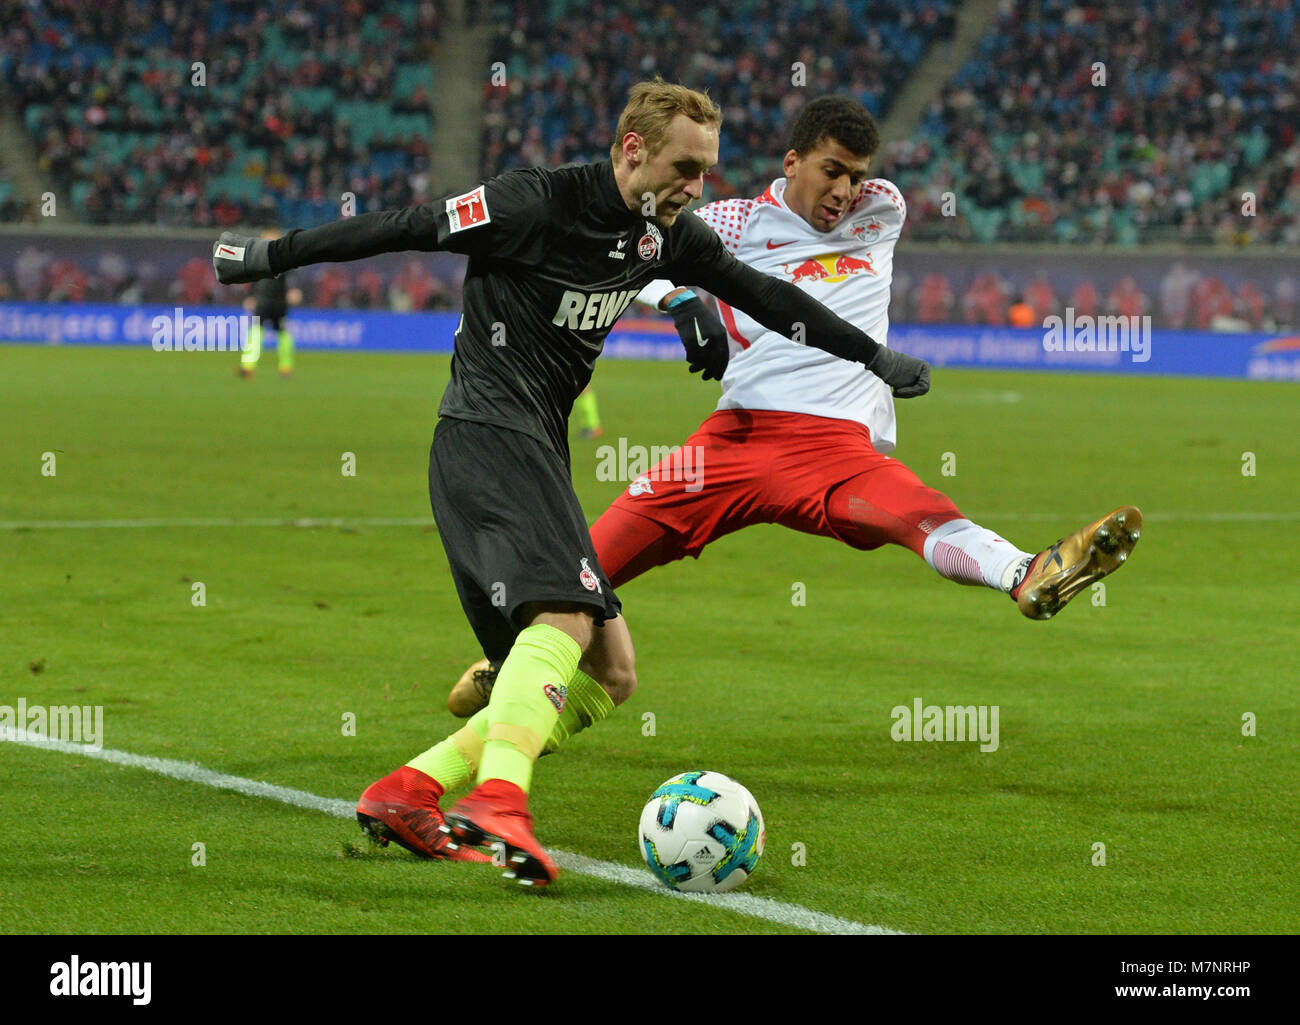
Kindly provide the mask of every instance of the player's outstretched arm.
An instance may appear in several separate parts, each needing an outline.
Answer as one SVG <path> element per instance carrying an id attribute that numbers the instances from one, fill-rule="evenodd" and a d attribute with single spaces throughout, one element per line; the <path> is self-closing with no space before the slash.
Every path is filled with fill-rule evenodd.
<path id="1" fill-rule="evenodd" d="M 256 239 L 224 231 L 213 249 L 214 268 L 221 284 L 249 282 L 275 276 L 294 268 L 322 262 L 348 262 L 384 253 L 414 250 L 430 251 L 437 248 L 437 214 L 432 204 L 359 215 L 307 230 L 296 229 L 275 240 Z"/>
<path id="2" fill-rule="evenodd" d="M 213 247 L 212 261 L 219 282 L 224 285 L 247 283 L 275 276 L 270 269 L 268 240 L 243 235 L 229 231 L 223 231 Z"/>
<path id="3" fill-rule="evenodd" d="M 270 242 L 225 231 L 213 248 L 213 263 L 221 284 L 248 282 L 278 275 L 292 269 L 317 263 L 353 261 L 388 252 L 421 251 L 444 251 L 536 262 L 545 256 L 552 197 L 549 172 L 532 168 L 509 171 L 466 192 L 429 203 L 346 218 L 315 228 L 294 230 Z"/>

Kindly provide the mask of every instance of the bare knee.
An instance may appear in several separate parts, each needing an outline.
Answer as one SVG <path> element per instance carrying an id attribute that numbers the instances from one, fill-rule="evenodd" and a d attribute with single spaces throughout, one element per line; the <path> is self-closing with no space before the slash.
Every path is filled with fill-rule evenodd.
<path id="1" fill-rule="evenodd" d="M 636 691 L 638 684 L 634 663 L 630 660 L 625 663 L 619 663 L 602 667 L 601 674 L 597 676 L 589 672 L 601 685 L 616 706 L 625 702 Z"/>
<path id="2" fill-rule="evenodd" d="M 602 626 L 595 629 L 592 645 L 586 652 L 579 666 L 584 673 L 599 682 L 616 706 L 624 702 L 636 691 L 635 653 L 625 620 L 621 616 L 606 621 Z"/>
<path id="3" fill-rule="evenodd" d="M 560 630 L 576 642 L 585 654 L 592 646 L 595 627 L 593 611 L 590 607 L 573 603 L 539 603 L 522 605 L 517 617 L 523 627 L 544 624 Z"/>

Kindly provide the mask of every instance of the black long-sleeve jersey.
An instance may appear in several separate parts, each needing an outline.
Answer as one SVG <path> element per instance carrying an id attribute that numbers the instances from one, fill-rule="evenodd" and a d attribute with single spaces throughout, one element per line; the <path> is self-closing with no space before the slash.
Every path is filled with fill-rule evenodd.
<path id="1" fill-rule="evenodd" d="M 714 231 L 694 216 L 682 216 L 668 229 L 627 206 L 618 188 L 611 160 L 596 163 L 512 170 L 489 180 L 470 191 L 427 204 L 354 217 L 317 228 L 291 231 L 268 247 L 274 274 L 313 263 L 355 260 L 391 251 L 453 251 L 469 256 L 449 384 L 439 411 L 442 416 L 499 425 L 526 433 L 568 458 L 567 420 L 576 396 L 586 387 L 611 325 L 648 282 L 659 277 L 704 289 L 787 337 L 800 322 L 810 343 L 842 358 L 869 363 L 880 347 L 873 340 L 791 284 L 753 270 L 729 254 Z"/>
<path id="2" fill-rule="evenodd" d="M 257 316 L 267 318 L 284 318 L 288 311 L 287 293 L 289 286 L 287 274 L 272 278 L 265 278 L 253 283 L 251 291 L 255 305 L 254 311 Z"/>

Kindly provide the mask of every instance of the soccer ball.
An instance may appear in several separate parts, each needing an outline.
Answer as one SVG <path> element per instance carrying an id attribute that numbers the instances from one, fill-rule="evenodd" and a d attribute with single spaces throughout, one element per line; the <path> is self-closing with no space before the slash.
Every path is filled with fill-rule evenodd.
<path id="1" fill-rule="evenodd" d="M 765 845 L 764 821 L 756 801 L 745 787 L 722 773 L 692 770 L 669 779 L 654 792 L 641 813 L 639 839 L 642 856 L 655 876 L 668 887 L 686 892 L 713 893 L 726 892 L 742 884 L 753 872 Z"/>

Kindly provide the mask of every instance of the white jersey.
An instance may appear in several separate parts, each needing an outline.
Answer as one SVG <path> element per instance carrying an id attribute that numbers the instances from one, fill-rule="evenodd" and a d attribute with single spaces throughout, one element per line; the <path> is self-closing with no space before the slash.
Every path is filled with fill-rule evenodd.
<path id="1" fill-rule="evenodd" d="M 785 178 L 778 178 L 758 199 L 730 199 L 711 203 L 693 212 L 715 230 L 728 250 L 756 270 L 791 282 L 882 345 L 887 344 L 893 254 L 906 214 L 906 205 L 898 189 L 884 178 L 865 181 L 848 212 L 830 232 L 820 232 L 784 204 Z M 859 363 L 837 358 L 809 344 L 799 344 L 759 324 L 743 312 L 720 302 L 720 313 L 731 339 L 731 358 L 723 380 L 718 409 L 778 410 L 860 422 L 869 428 L 875 448 L 883 454 L 895 449 L 896 422 L 891 389 Z M 658 298 L 648 288 L 643 297 Z"/>

